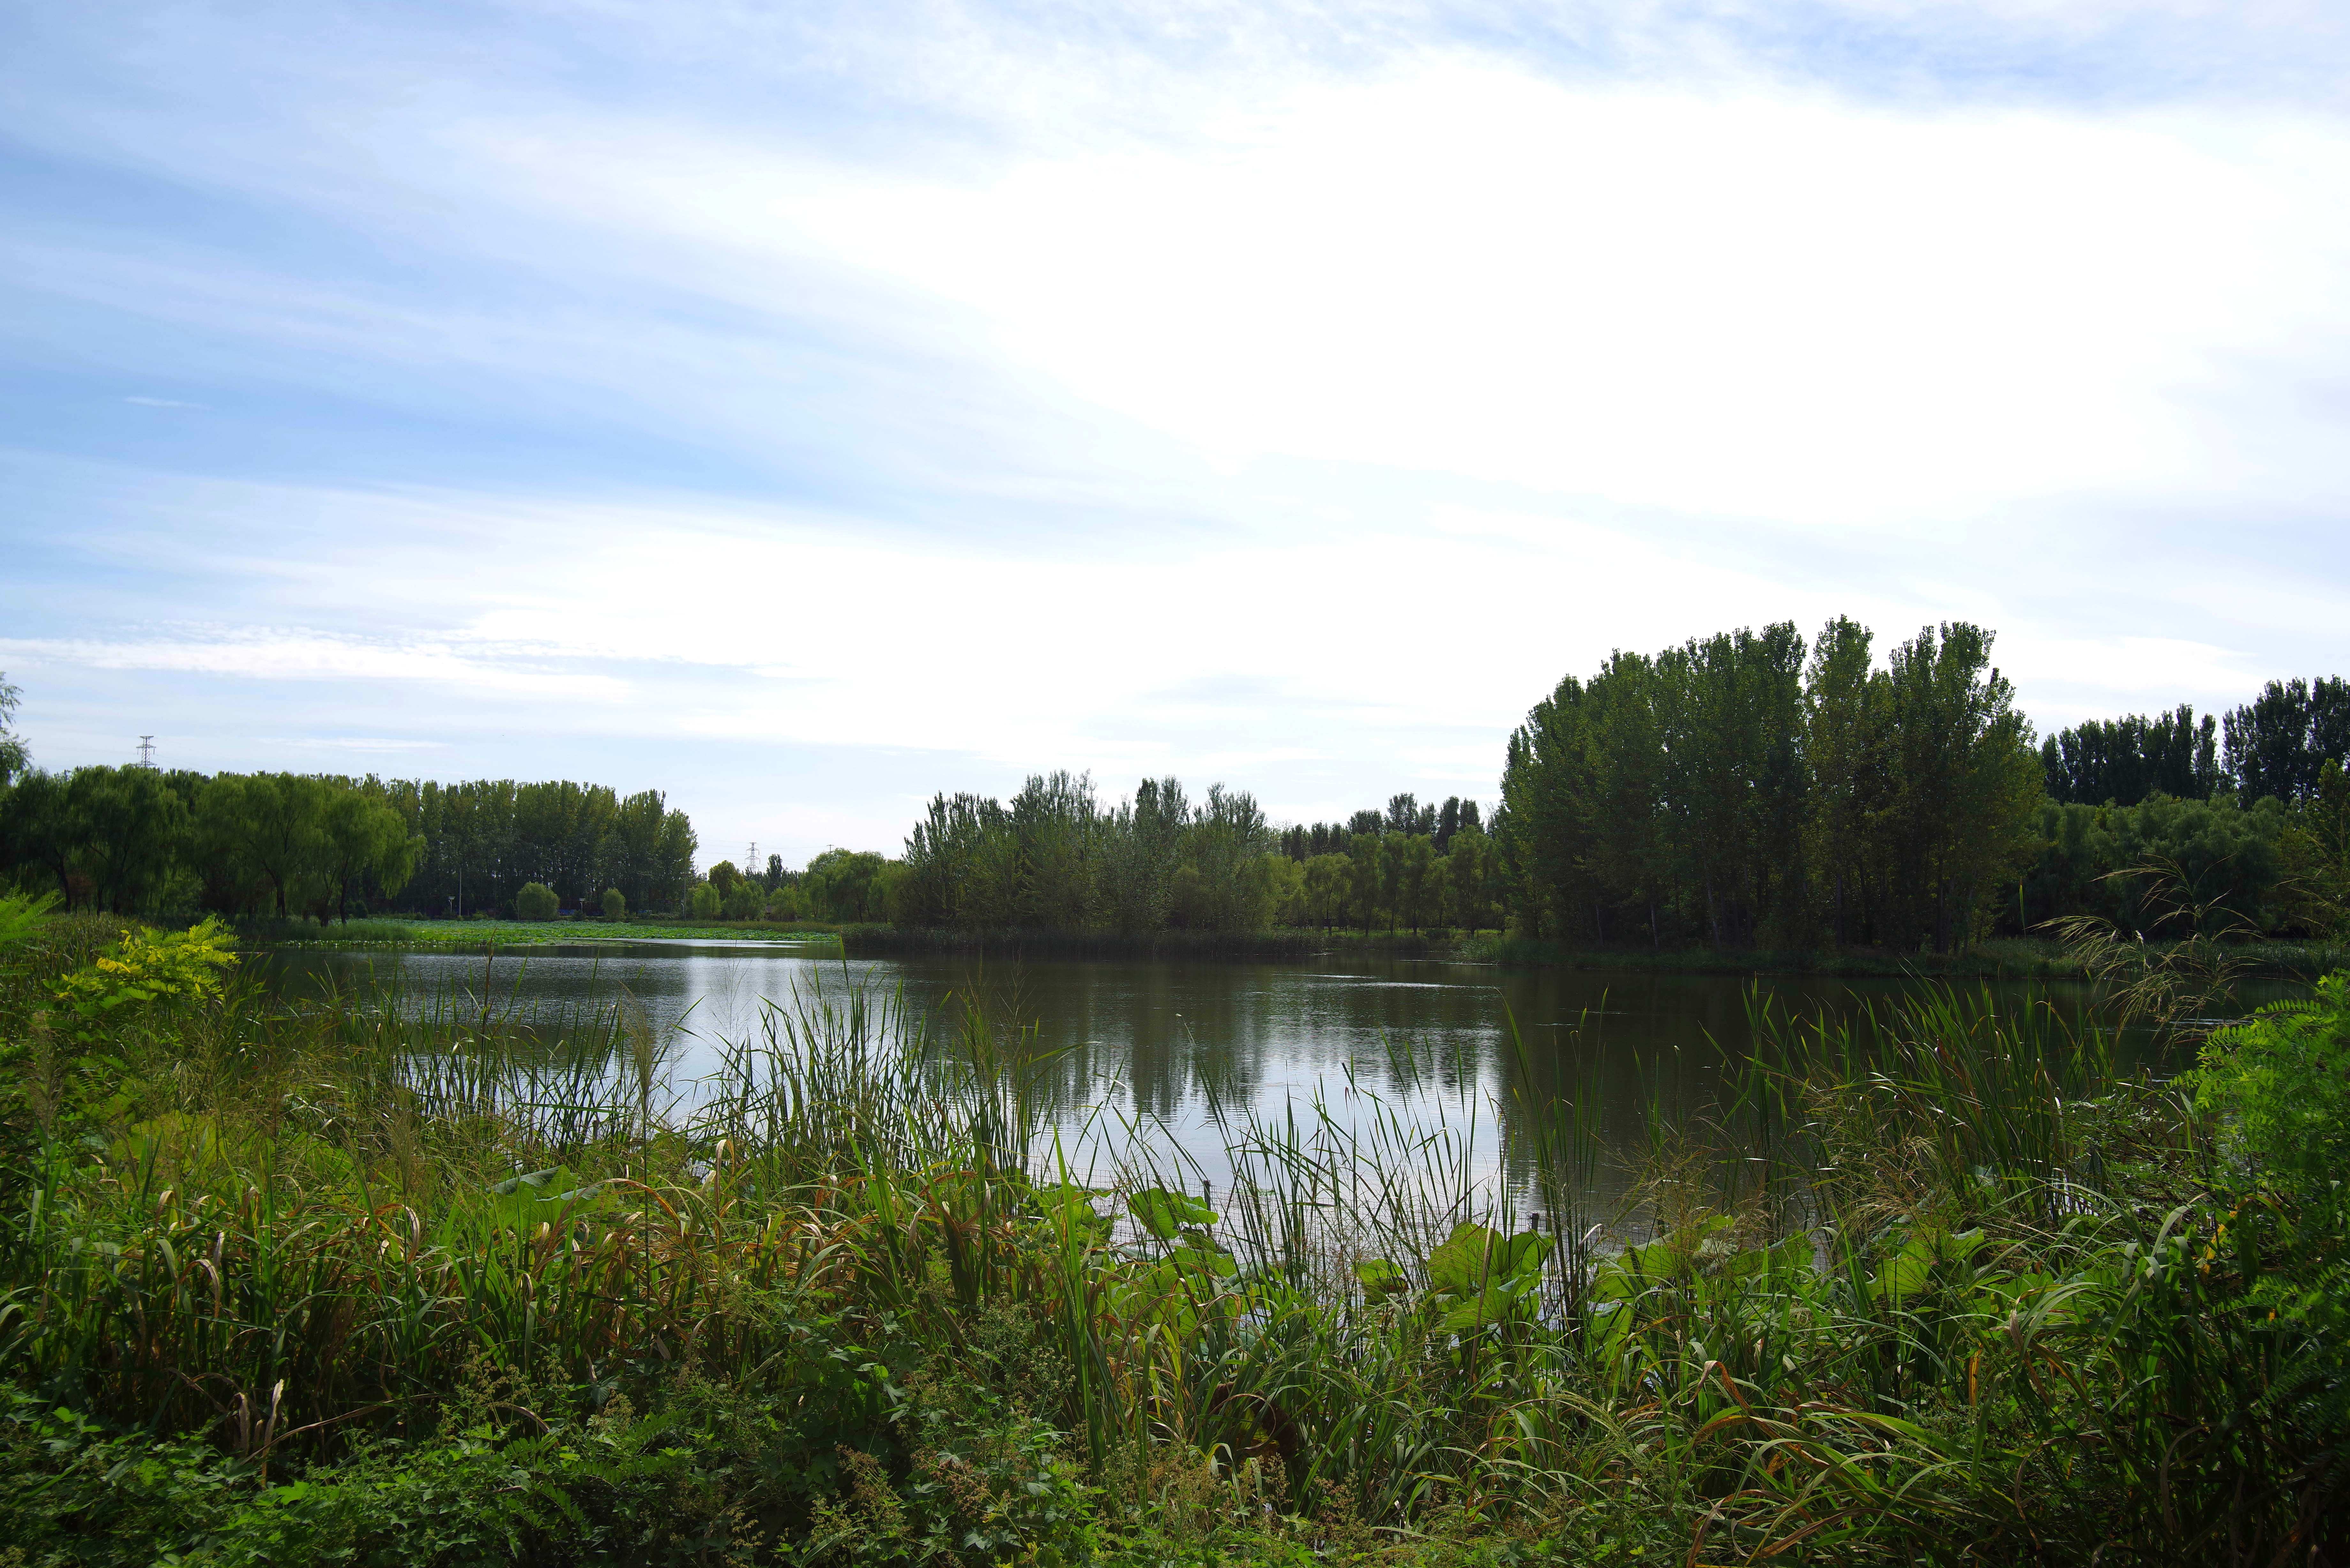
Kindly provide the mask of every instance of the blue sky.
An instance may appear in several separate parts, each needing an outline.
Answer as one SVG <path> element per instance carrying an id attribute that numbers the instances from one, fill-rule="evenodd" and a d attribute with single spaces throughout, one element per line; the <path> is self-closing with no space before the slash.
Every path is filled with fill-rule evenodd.
<path id="1" fill-rule="evenodd" d="M 1492 797 L 1505 731 L 1563 673 L 1728 626 L 1855 614 L 1888 639 L 1951 617 L 1983 622 L 2037 722 L 2241 698 L 2270 677 L 2336 672 L 2350 594 L 2350 34 L 2341 6 L 2230 4 L 968 6 L 582 3 L 369 5 L 239 4 L 14 7 L 0 24 L 0 655 L 43 765 L 123 760 L 145 732 L 172 765 L 583 778 L 670 791 L 720 854 L 896 846 L 923 797 L 1067 765 L 1122 790 L 1146 771 L 1252 787 L 1277 816 L 1311 821 L 1407 790 Z"/>

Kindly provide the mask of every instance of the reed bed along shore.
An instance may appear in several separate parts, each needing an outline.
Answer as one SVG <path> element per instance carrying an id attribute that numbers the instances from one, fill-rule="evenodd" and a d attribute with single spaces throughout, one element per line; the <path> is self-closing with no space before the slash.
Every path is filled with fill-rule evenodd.
<path id="1" fill-rule="evenodd" d="M 560 1015 L 451 992 L 402 1004 L 271 999 L 187 935 L 31 918 L 0 924 L 0 1563 L 2340 1563 L 2346 1485 L 2341 1145 L 2339 1083 L 2350 1002 L 2339 989 L 2216 1042 L 2205 1080 L 2166 1083 L 2117 1072 L 2108 1033 L 1948 990 L 1835 1023 L 1758 1010 L 1755 1048 L 1708 1114 L 1648 1126 L 1633 1212 L 1593 1212 L 1596 1129 L 1521 1045 L 1493 1093 L 1513 1098 L 1498 1183 L 1460 1131 L 1383 1106 L 1342 1119 L 1325 1106 L 1226 1125 L 1234 1181 L 1216 1193 L 1117 1125 L 1056 1137 L 1028 1035 L 977 1001 L 942 1016 L 843 983 L 783 999 L 689 1100 L 665 1076 L 662 1043 L 628 1002 Z"/>

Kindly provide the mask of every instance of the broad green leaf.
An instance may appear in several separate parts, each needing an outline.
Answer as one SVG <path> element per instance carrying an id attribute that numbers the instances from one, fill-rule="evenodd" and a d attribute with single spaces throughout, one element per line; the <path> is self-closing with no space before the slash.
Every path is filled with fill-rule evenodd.
<path id="1" fill-rule="evenodd" d="M 1128 1199 L 1128 1208 L 1139 1223 L 1161 1240 L 1174 1240 L 1185 1226 L 1201 1226 L 1214 1224 L 1219 1217 L 1207 1204 L 1186 1194 L 1160 1188 L 1139 1189 Z"/>
<path id="2" fill-rule="evenodd" d="M 1437 1289 L 1461 1297 L 1480 1293 L 1491 1271 L 1488 1259 L 1499 1236 L 1488 1227 L 1471 1221 L 1457 1225 L 1446 1241 L 1430 1252 L 1427 1267 L 1431 1284 Z"/>
<path id="3" fill-rule="evenodd" d="M 1898 1303 L 1929 1287 L 1936 1266 L 1962 1263 L 1984 1244 L 1985 1235 L 1980 1229 L 1956 1234 L 1937 1231 L 1920 1231 L 1911 1234 L 1900 1251 L 1880 1269 L 1868 1288 L 1873 1300 Z"/>
<path id="4" fill-rule="evenodd" d="M 1430 1282 L 1437 1290 L 1457 1296 L 1475 1297 L 1501 1284 L 1522 1286 L 1539 1278 L 1542 1265 L 1555 1244 L 1549 1238 L 1529 1231 L 1503 1237 L 1485 1226 L 1464 1221 L 1430 1254 L 1428 1266 Z"/>
<path id="5" fill-rule="evenodd" d="M 1401 1294 L 1408 1289 L 1409 1281 L 1404 1270 L 1389 1260 L 1374 1259 L 1356 1262 L 1353 1272 L 1363 1286 L 1367 1302 L 1377 1303 Z"/>
<path id="6" fill-rule="evenodd" d="M 1504 1239 L 1496 1251 L 1497 1273 L 1513 1282 L 1538 1278 L 1544 1263 L 1556 1244 L 1552 1238 L 1530 1231 L 1518 1233 Z"/>

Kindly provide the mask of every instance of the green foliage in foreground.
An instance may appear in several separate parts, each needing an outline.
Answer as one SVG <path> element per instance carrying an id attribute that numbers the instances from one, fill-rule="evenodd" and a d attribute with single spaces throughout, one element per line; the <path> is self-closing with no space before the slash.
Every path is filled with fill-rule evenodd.
<path id="1" fill-rule="evenodd" d="M 1347 1109 L 1230 1130 L 1236 1180 L 1216 1206 L 1133 1144 L 1117 1170 L 1080 1176 L 1059 1162 L 1014 1039 L 975 1011 L 945 1040 L 887 999 L 850 991 L 775 1013 L 693 1109 L 662 1106 L 657 1041 L 625 1011 L 583 1019 L 485 1012 L 471 999 L 287 1009 L 189 956 L 206 937 L 161 941 L 82 919 L 31 926 L 0 957 L 0 1492 L 9 1526 L 0 1563 L 1036 1564 L 1278 1562 L 2270 1563 L 2338 1554 L 2349 1471 L 2343 1337 L 2330 1314 L 2344 1266 L 2338 1141 L 2296 1135 L 2286 1112 L 2336 1075 L 2350 1013 L 2345 985 L 2216 1039 L 2189 1096 L 2113 1075 L 2104 1040 L 1945 993 L 1846 1024 L 1758 1017 L 1766 1047 L 1705 1119 L 1653 1128 L 1640 1224 L 1615 1238 L 1589 1210 L 1590 1128 L 1527 1058 L 1498 1116 L 1525 1201 L 1494 1203 L 1455 1126 L 1411 1120 L 1357 1081 Z M 1408 1086 L 1432 1065 L 1399 1053 L 1388 1070 Z"/>

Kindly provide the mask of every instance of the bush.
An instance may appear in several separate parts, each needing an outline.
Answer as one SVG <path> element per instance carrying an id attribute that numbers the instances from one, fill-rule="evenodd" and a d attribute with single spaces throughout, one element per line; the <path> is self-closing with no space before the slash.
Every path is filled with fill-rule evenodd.
<path id="1" fill-rule="evenodd" d="M 2234 1157 L 2236 1179 L 2267 1187 L 2314 1219 L 2329 1213 L 2342 1204 L 2345 1181 L 2350 1181 L 2350 973 L 2335 973 L 2319 981 L 2314 1000 L 2268 1003 L 2248 1022 L 2218 1032 L 2204 1050 L 2199 1069 L 2191 1075 L 2200 1107 L 2221 1116 L 2223 1147 Z"/>
<path id="2" fill-rule="evenodd" d="M 617 888 L 608 888 L 603 893 L 601 898 L 601 911 L 606 919 L 617 920 L 625 918 L 627 911 L 627 902 L 622 893 Z"/>
<path id="3" fill-rule="evenodd" d="M 2256 1272 L 2248 1302 L 2251 1316 L 2282 1334 L 2277 1369 L 2264 1402 L 2292 1421 L 2299 1446 L 2313 1452 L 2350 1446 L 2350 971 L 2321 979 L 2314 1000 L 2270 1002 L 2246 1022 L 2214 1033 L 2189 1078 L 2199 1107 L 2220 1116 L 2219 1138 L 2225 1162 L 2218 1186 L 2235 1199 L 2230 1219 L 2239 1249 L 2258 1248 L 2268 1253 L 2266 1267 Z"/>
<path id="4" fill-rule="evenodd" d="M 710 920 L 719 918 L 723 902 L 721 894 L 714 886 L 706 882 L 694 885 L 688 899 L 686 913 L 696 920 Z"/>
<path id="5" fill-rule="evenodd" d="M 542 882 L 525 883 L 516 895 L 515 906 L 517 918 L 524 920 L 541 921 L 555 919 L 559 909 L 559 900 L 556 894 Z"/>
<path id="6" fill-rule="evenodd" d="M 765 899 L 764 890 L 756 884 L 746 879 L 738 879 L 722 898 L 722 917 L 730 920 L 755 919 L 762 912 Z"/>

